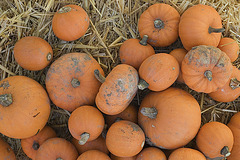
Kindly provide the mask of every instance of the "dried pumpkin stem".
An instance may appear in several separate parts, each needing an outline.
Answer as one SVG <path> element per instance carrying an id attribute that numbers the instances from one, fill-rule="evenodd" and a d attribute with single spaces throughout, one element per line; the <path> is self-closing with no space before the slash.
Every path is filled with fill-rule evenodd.
<path id="1" fill-rule="evenodd" d="M 68 6 L 67 6 L 60 8 L 58 12 L 59 13 L 65 13 L 70 12 L 72 8 Z"/>
<path id="2" fill-rule="evenodd" d="M 212 80 L 212 72 L 209 70 L 208 70 L 204 72 L 204 76 L 210 81 Z"/>
<path id="3" fill-rule="evenodd" d="M 4 95 L 0 95 L 0 104 L 5 107 L 6 107 L 12 104 L 13 100 L 12 99 L 12 95 L 10 94 L 2 94 Z"/>
<path id="4" fill-rule="evenodd" d="M 52 59 L 52 54 L 49 52 L 46 57 L 48 62 L 49 61 Z"/>
<path id="5" fill-rule="evenodd" d="M 145 107 L 143 107 L 140 112 L 145 116 L 150 117 L 148 118 L 155 119 L 157 116 L 158 112 L 156 108 L 154 107 L 149 108 Z"/>
<path id="6" fill-rule="evenodd" d="M 148 36 L 146 35 L 144 35 L 142 39 L 139 43 L 144 46 L 148 45 L 147 44 Z"/>
<path id="7" fill-rule="evenodd" d="M 100 73 L 98 69 L 96 69 L 95 71 L 94 69 L 94 74 L 97 80 L 101 82 L 102 83 L 104 83 L 106 78 Z"/>
<path id="8" fill-rule="evenodd" d="M 224 146 L 221 151 L 221 153 L 220 151 L 221 155 L 224 155 L 226 157 L 230 156 L 231 153 L 230 152 L 228 146 Z"/>
<path id="9" fill-rule="evenodd" d="M 157 18 L 154 22 L 154 27 L 158 29 L 163 29 L 164 27 L 164 22 L 162 20 L 158 19 Z"/>
<path id="10" fill-rule="evenodd" d="M 55 160 L 64 160 L 62 158 L 58 158 Z"/>
<path id="11" fill-rule="evenodd" d="M 74 78 L 73 78 L 71 82 L 72 86 L 75 88 L 79 86 L 80 86 L 80 81 L 78 79 Z"/>
<path id="12" fill-rule="evenodd" d="M 233 90 L 240 87 L 240 81 L 235 78 L 232 78 L 230 81 L 230 85 L 229 83 L 230 86 Z"/>
<path id="13" fill-rule="evenodd" d="M 117 122 L 123 120 L 122 118 L 118 117 L 117 117 L 114 122 Z"/>
<path id="14" fill-rule="evenodd" d="M 32 146 L 32 147 L 34 150 L 38 150 L 40 146 L 39 143 L 34 141 L 33 145 Z"/>
<path id="15" fill-rule="evenodd" d="M 138 89 L 143 90 L 147 88 L 148 88 L 149 85 L 145 80 L 141 79 L 140 80 L 138 84 Z"/>
<path id="16" fill-rule="evenodd" d="M 81 145 L 83 145 L 87 142 L 88 138 L 89 140 L 90 134 L 85 132 L 82 134 L 81 133 L 81 138 L 78 143 Z"/>
<path id="17" fill-rule="evenodd" d="M 215 28 L 209 27 L 208 31 L 209 33 L 210 34 L 214 32 L 215 33 L 221 33 L 225 31 L 225 29 L 223 28 Z"/>

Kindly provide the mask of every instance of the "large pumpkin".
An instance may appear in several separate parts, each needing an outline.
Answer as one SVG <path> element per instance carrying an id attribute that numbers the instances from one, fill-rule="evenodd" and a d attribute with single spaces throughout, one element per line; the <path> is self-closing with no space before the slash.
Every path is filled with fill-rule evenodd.
<path id="1" fill-rule="evenodd" d="M 171 153 L 168 160 L 206 160 L 205 156 L 200 152 L 197 150 L 189 148 L 180 148 L 178 149 L 177 149 Z"/>
<path id="2" fill-rule="evenodd" d="M 7 143 L 2 139 L 0 137 L 0 159 L 3 160 L 16 160 L 16 157 L 14 152 L 11 147 L 10 147 L 8 143 Z"/>
<path id="3" fill-rule="evenodd" d="M 164 151 L 163 153 L 160 149 L 153 147 L 147 147 L 149 148 L 144 148 L 138 155 L 136 159 L 137 160 L 165 160 L 167 159 L 164 153 Z"/>
<path id="4" fill-rule="evenodd" d="M 143 100 L 139 109 L 138 116 L 138 123 L 142 128 L 147 138 L 146 142 L 152 146 L 155 146 L 164 149 L 174 149 L 185 145 L 193 139 L 196 135 L 200 127 L 201 121 L 201 113 L 199 105 L 192 95 L 180 89 L 176 88 L 169 88 L 161 92 L 152 92 L 145 96 Z"/>
<path id="5" fill-rule="evenodd" d="M 49 94 L 50 99 L 52 100 L 55 105 L 66 110 L 71 111 L 82 105 L 93 105 L 101 83 L 94 78 L 94 69 L 98 69 L 101 74 L 104 74 L 103 70 L 95 59 L 85 53 L 69 53 L 62 56 L 53 62 L 48 71 L 46 77 L 46 88 Z"/>
<path id="6" fill-rule="evenodd" d="M 230 78 L 232 74 L 232 65 L 230 60 L 228 56 L 218 48 L 210 46 L 201 45 L 199 46 L 193 47 L 186 55 L 182 63 L 181 70 L 182 68 L 182 74 L 185 84 L 186 84 L 192 89 L 198 92 L 210 93 L 215 91 L 219 88 L 224 86 Z"/>
<path id="7" fill-rule="evenodd" d="M 237 41 L 234 40 L 234 39 L 226 37 L 225 37 L 221 39 L 219 43 L 218 48 L 227 54 L 231 61 L 232 62 L 233 62 L 238 58 L 239 52 L 239 46 L 237 42 Z"/>
<path id="8" fill-rule="evenodd" d="M 36 134 L 44 127 L 48 120 L 50 113 L 50 102 L 47 94 L 43 87 L 39 83 L 34 80 L 24 76 L 13 76 L 5 79 L 0 82 L 0 132 L 5 135 L 9 137 L 14 138 L 21 139 L 30 137 Z"/>
<path id="9" fill-rule="evenodd" d="M 89 150 L 85 152 L 80 155 L 77 159 L 78 160 L 111 160 L 109 156 L 107 154 L 97 150 Z"/>

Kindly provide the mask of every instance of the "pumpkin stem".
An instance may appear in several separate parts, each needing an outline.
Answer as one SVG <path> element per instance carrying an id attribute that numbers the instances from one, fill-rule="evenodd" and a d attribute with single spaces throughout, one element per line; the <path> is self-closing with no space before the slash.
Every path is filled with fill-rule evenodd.
<path id="1" fill-rule="evenodd" d="M 233 90 L 240 87 L 240 81 L 235 78 L 232 78 L 230 81 L 230 85 L 229 83 L 230 86 Z"/>
<path id="2" fill-rule="evenodd" d="M 138 89 L 143 90 L 147 88 L 148 88 L 149 84 L 145 81 L 146 80 L 140 79 L 138 85 Z"/>
<path id="3" fill-rule="evenodd" d="M 38 142 L 34 141 L 33 146 L 32 144 L 32 148 L 35 150 L 38 150 L 40 146 Z"/>
<path id="4" fill-rule="evenodd" d="M 0 95 L 0 104 L 5 107 L 10 106 L 8 105 L 12 104 L 13 100 L 12 99 L 12 95 L 10 94 L 2 94 L 4 95 Z"/>
<path id="5" fill-rule="evenodd" d="M 158 112 L 156 108 L 154 107 L 149 108 L 145 107 L 143 107 L 140 112 L 145 116 L 150 117 L 148 118 L 155 119 L 157 116 Z"/>
<path id="6" fill-rule="evenodd" d="M 117 122 L 123 120 L 122 118 L 118 117 L 117 117 L 114 122 Z"/>
<path id="7" fill-rule="evenodd" d="M 64 13 L 70 12 L 72 8 L 68 6 L 66 6 L 61 8 L 60 8 L 58 12 L 59 13 L 61 14 Z"/>
<path id="8" fill-rule="evenodd" d="M 46 57 L 48 62 L 49 61 L 52 59 L 52 54 L 49 52 Z"/>
<path id="9" fill-rule="evenodd" d="M 73 78 L 71 82 L 72 86 L 75 88 L 79 86 L 80 86 L 80 81 L 78 79 L 74 78 Z"/>
<path id="10" fill-rule="evenodd" d="M 221 33 L 225 31 L 225 29 L 223 28 L 215 28 L 209 27 L 208 31 L 210 35 L 212 32 L 217 33 Z"/>
<path id="11" fill-rule="evenodd" d="M 83 145 L 87 142 L 88 138 L 89 140 L 90 134 L 85 132 L 82 134 L 81 135 L 81 139 L 79 140 L 79 144 L 82 145 Z"/>
<path id="12" fill-rule="evenodd" d="M 96 69 L 95 71 L 94 69 L 94 74 L 97 80 L 101 82 L 102 83 L 104 83 L 106 78 L 100 73 L 98 69 Z"/>
<path id="13" fill-rule="evenodd" d="M 60 158 L 55 159 L 58 160 L 63 160 L 63 159 L 59 157 Z"/>
<path id="14" fill-rule="evenodd" d="M 204 72 L 204 76 L 210 81 L 212 80 L 212 72 L 209 70 L 208 70 Z"/>
<path id="15" fill-rule="evenodd" d="M 142 39 L 139 43 L 144 46 L 148 45 L 147 44 L 148 36 L 146 35 L 144 35 Z"/>
<path id="16" fill-rule="evenodd" d="M 228 146 L 224 146 L 221 150 L 220 154 L 221 152 L 221 155 L 224 155 L 226 157 L 230 156 L 231 153 L 230 152 Z"/>
<path id="17" fill-rule="evenodd" d="M 164 22 L 162 20 L 158 19 L 157 18 L 154 22 L 154 27 L 158 29 L 163 29 L 164 27 Z"/>

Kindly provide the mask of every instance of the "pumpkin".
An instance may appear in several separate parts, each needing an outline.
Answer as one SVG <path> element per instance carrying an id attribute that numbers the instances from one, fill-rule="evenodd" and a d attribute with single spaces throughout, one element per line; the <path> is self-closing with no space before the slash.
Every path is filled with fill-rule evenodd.
<path id="1" fill-rule="evenodd" d="M 85 152 L 80 155 L 77 159 L 78 160 L 111 160 L 107 154 L 97 150 L 89 150 Z"/>
<path id="2" fill-rule="evenodd" d="M 165 47 L 168 46 L 177 40 L 178 36 L 178 27 L 180 19 L 180 15 L 176 9 L 171 6 L 167 4 L 161 3 L 157 3 L 153 5 L 152 5 L 146 10 L 142 13 L 139 19 L 138 24 L 138 28 L 140 36 L 143 37 L 144 35 L 148 35 L 149 37 L 147 42 L 153 46 L 161 47 Z"/>
<path id="3" fill-rule="evenodd" d="M 217 90 L 217 91 L 209 93 L 209 96 L 215 100 L 221 102 L 229 102 L 233 101 L 239 97 L 240 95 L 240 72 L 234 65 L 233 68 L 233 72 L 231 76 L 231 77 L 225 85 Z"/>
<path id="4" fill-rule="evenodd" d="M 100 88 L 95 100 L 97 106 L 99 110 L 106 114 L 111 115 L 115 115 L 120 113 L 125 109 L 126 109 L 136 94 L 137 90 L 137 86 L 139 78 L 136 69 L 129 65 L 125 64 L 120 64 L 113 68 L 113 69 L 108 75 L 105 79 L 98 70 L 95 70 L 95 77 L 101 81 L 103 83 Z"/>
<path id="5" fill-rule="evenodd" d="M 97 108 L 90 106 L 81 106 L 73 111 L 68 121 L 68 127 L 70 132 L 73 137 L 79 140 L 79 144 L 82 145 L 84 145 L 87 141 L 91 141 L 96 139 L 99 137 L 103 130 L 105 122 L 104 123 L 104 118 L 102 114 Z"/>
<path id="6" fill-rule="evenodd" d="M 115 122 L 119 120 L 127 120 L 132 122 L 137 123 L 137 116 L 138 108 L 135 106 L 131 104 L 125 109 L 125 110 L 120 113 L 116 115 L 106 115 L 105 118 L 107 126 L 109 127 Z"/>
<path id="7" fill-rule="evenodd" d="M 103 70 L 95 59 L 85 53 L 69 53 L 62 56 L 53 62 L 48 71 L 46 77 L 46 88 L 48 92 L 50 98 L 55 105 L 66 110 L 71 111 L 82 105 L 93 105 L 101 83 L 97 81 L 93 73 L 95 69 L 98 69 L 101 74 L 104 74 Z"/>
<path id="8" fill-rule="evenodd" d="M 11 138 L 22 139 L 27 138 L 33 136 L 39 132 L 43 128 L 47 122 L 50 114 L 50 102 L 47 94 L 43 87 L 39 83 L 32 79 L 24 76 L 12 76 L 0 81 L 0 133 L 1 133 Z"/>
<path id="9" fill-rule="evenodd" d="M 111 160 L 136 160 L 136 156 L 130 157 L 118 157 L 112 154 L 110 154 Z"/>
<path id="10" fill-rule="evenodd" d="M 58 10 L 54 15 L 52 21 L 52 28 L 55 35 L 60 39 L 66 41 L 73 41 L 78 39 L 83 36 L 86 32 L 89 26 L 89 18 L 86 12 L 82 7 L 75 5 L 66 5 Z"/>
<path id="11" fill-rule="evenodd" d="M 182 48 L 179 48 L 172 50 L 169 54 L 176 58 L 177 62 L 178 61 L 180 68 L 179 74 L 177 80 L 178 82 L 183 83 L 184 83 L 183 77 L 182 76 L 181 65 L 184 58 L 187 53 L 188 52 L 184 49 Z"/>
<path id="12" fill-rule="evenodd" d="M 14 47 L 14 57 L 17 63 L 23 68 L 29 70 L 36 71 L 44 69 L 51 61 L 53 56 L 53 52 L 52 48 L 48 42 L 43 39 L 39 37 L 31 36 L 27 36 L 29 37 L 25 37 L 17 41 Z"/>
<path id="13" fill-rule="evenodd" d="M 55 131 L 50 127 L 49 126 L 45 126 L 39 133 L 31 137 L 27 138 L 21 140 L 21 144 L 23 151 L 27 156 L 33 160 L 35 160 L 36 155 L 38 150 L 40 146 L 41 145 L 48 139 L 53 138 L 57 136 Z"/>
<path id="14" fill-rule="evenodd" d="M 231 61 L 232 62 L 233 62 L 238 58 L 239 52 L 239 48 L 238 44 L 234 39 L 226 37 L 223 38 L 222 37 L 218 45 L 218 48 L 227 54 Z"/>
<path id="15" fill-rule="evenodd" d="M 73 144 L 66 140 L 62 138 L 51 138 L 47 140 L 39 147 L 39 148 L 36 155 L 36 160 L 76 160 L 78 156 L 78 153 L 76 149 Z"/>
<path id="16" fill-rule="evenodd" d="M 137 160 L 167 160 L 166 156 L 165 155 L 160 149 L 153 147 L 147 147 L 149 148 L 144 148 L 138 155 L 136 159 Z"/>
<path id="17" fill-rule="evenodd" d="M 138 39 L 129 39 L 125 41 L 124 42 L 121 46 L 119 50 L 119 55 L 121 62 L 121 63 L 130 65 L 134 67 L 136 69 L 138 69 L 144 60 L 150 56 L 155 54 L 155 52 L 152 46 L 148 44 L 147 43 L 148 36 L 146 35 L 144 35 L 142 40 L 141 41 Z"/>
<path id="18" fill-rule="evenodd" d="M 186 55 L 182 63 L 181 70 L 182 68 L 182 76 L 186 85 L 190 88 L 198 92 L 210 93 L 215 91 L 219 88 L 224 86 L 230 78 L 232 73 L 232 65 L 228 56 L 218 48 L 210 46 L 201 45 L 199 46 L 193 47 Z"/>
<path id="19" fill-rule="evenodd" d="M 208 158 L 214 158 L 227 157 L 231 154 L 230 152 L 233 146 L 233 135 L 229 127 L 228 128 L 225 124 L 218 122 L 211 122 L 204 124 L 200 129 L 198 135 L 197 133 L 196 142 L 196 143 L 200 151 Z"/>
<path id="20" fill-rule="evenodd" d="M 179 35 L 183 45 L 186 50 L 191 50 L 192 47 L 200 45 L 207 45 L 217 47 L 219 43 L 221 38 L 221 34 L 224 30 L 224 28 L 222 28 L 222 23 L 221 18 L 217 11 L 212 7 L 207 5 L 199 4 L 194 6 L 193 6 L 186 10 L 182 15 L 180 19 L 179 28 Z"/>
<path id="21" fill-rule="evenodd" d="M 228 158 L 228 160 L 239 160 L 240 158 L 240 123 L 239 125 L 240 119 L 240 112 L 239 112 L 232 116 L 232 117 L 229 123 L 228 122 L 228 126 L 231 130 L 233 134 L 234 140 L 233 147 L 231 151 L 231 155 Z"/>
<path id="22" fill-rule="evenodd" d="M 132 122 L 124 120 L 123 120 L 113 123 L 107 132 L 106 139 L 106 144 L 109 151 L 116 156 L 121 157 L 131 157 L 137 155 L 142 149 L 144 145 L 145 141 L 145 135 L 142 129 L 136 124 Z"/>
<path id="23" fill-rule="evenodd" d="M 142 90 L 143 89 L 147 88 L 153 91 L 161 91 L 166 89 L 172 85 L 176 80 L 179 74 L 179 65 L 177 61 L 173 56 L 166 53 L 159 53 L 154 55 L 147 58 L 141 65 L 139 69 L 139 75 L 141 79 L 139 83 L 138 88 Z"/>
<path id="24" fill-rule="evenodd" d="M 194 149 L 188 148 L 180 148 L 178 149 L 177 149 L 171 153 L 168 160 L 206 160 L 205 156 L 200 152 Z"/>
<path id="25" fill-rule="evenodd" d="M 196 135 L 200 127 L 201 121 L 201 113 L 199 105 L 192 95 L 183 90 L 176 88 L 171 87 L 161 92 L 151 92 L 145 96 L 140 106 L 138 114 L 138 123 L 142 128 L 147 137 L 146 141 L 150 146 L 154 146 L 158 147 L 162 149 L 175 149 L 185 145 L 191 141 Z"/>
<path id="26" fill-rule="evenodd" d="M 0 137 L 0 159 L 3 160 L 16 160 L 16 157 L 14 152 L 11 147 L 10 147 L 8 143 L 7 143 L 2 139 Z"/>

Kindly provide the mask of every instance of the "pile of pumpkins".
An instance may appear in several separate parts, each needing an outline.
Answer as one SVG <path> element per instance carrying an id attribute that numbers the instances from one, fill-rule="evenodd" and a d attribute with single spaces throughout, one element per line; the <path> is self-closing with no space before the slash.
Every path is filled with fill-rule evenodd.
<path id="1" fill-rule="evenodd" d="M 109 151 L 112 160 L 166 160 L 166 154 L 160 149 L 169 150 L 174 150 L 169 156 L 168 160 L 194 160 L 219 159 L 240 160 L 240 112 L 234 115 L 228 125 L 218 122 L 208 122 L 201 127 L 201 112 L 199 104 L 192 95 L 182 89 L 170 87 L 176 81 L 185 84 L 194 91 L 207 93 L 215 100 L 222 102 L 229 102 L 235 100 L 240 94 L 240 71 L 230 63 L 237 59 L 239 49 L 237 43 L 231 38 L 221 38 L 222 24 L 220 16 L 215 9 L 209 6 L 200 4 L 191 7 L 184 12 L 181 17 L 175 8 L 167 4 L 157 3 L 145 10 L 140 17 L 138 25 L 139 33 L 142 40 L 136 39 L 130 39 L 125 41 L 120 48 L 119 55 L 122 64 L 117 64 L 105 78 L 104 72 L 96 60 L 91 56 L 85 53 L 69 53 L 63 55 L 52 63 L 47 73 L 45 82 L 47 93 L 38 82 L 24 76 L 12 76 L 0 81 L 0 132 L 4 135 L 12 138 L 21 139 L 22 150 L 33 160 L 109 160 Z M 14 51 L 14 56 L 18 64 L 25 69 L 34 71 L 41 70 L 51 63 L 53 56 L 53 51 L 49 43 L 38 37 L 24 37 L 15 44 Z M 89 24 L 89 18 L 86 12 L 79 5 L 67 5 L 60 9 L 54 16 L 52 22 L 53 32 L 60 40 L 73 41 L 83 36 L 87 31 Z M 58 107 L 71 112 L 68 122 L 69 131 L 73 137 L 72 142 L 57 137 L 55 131 L 50 127 L 46 125 L 50 115 L 50 100 Z M 173 50 L 170 54 L 166 53 L 155 53 L 153 47 L 167 47 L 177 40 L 179 36 L 185 49 L 181 48 Z M 0 159 L 15 159 L 15 155 L 7 143 L 0 140 Z M 147 88 L 152 91 L 143 98 L 139 109 L 131 103 L 138 90 Z M 182 148 L 195 138 L 198 149 Z"/>

